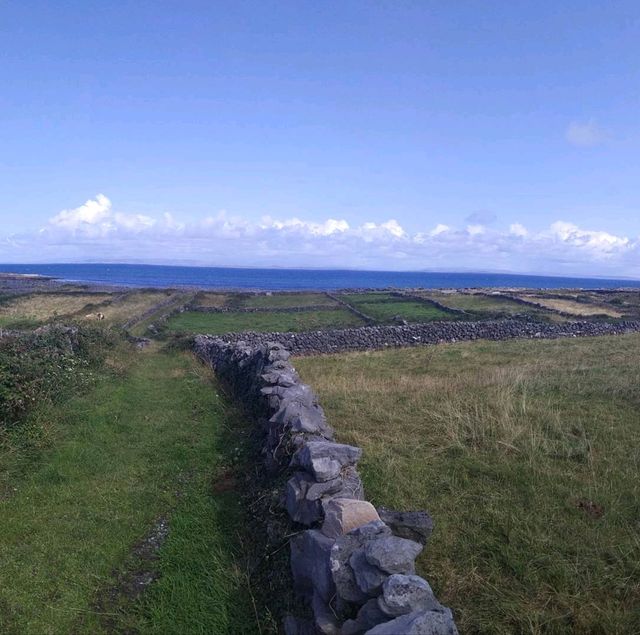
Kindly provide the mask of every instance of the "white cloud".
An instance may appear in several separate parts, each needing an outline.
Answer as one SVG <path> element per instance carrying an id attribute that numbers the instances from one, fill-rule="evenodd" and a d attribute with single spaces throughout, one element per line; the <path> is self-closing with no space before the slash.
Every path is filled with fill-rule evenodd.
<path id="1" fill-rule="evenodd" d="M 579 147 L 592 147 L 600 145 L 607 140 L 607 134 L 602 128 L 598 126 L 594 119 L 590 119 L 586 122 L 572 121 L 567 128 L 565 132 L 565 139 L 572 145 Z"/>
<path id="2" fill-rule="evenodd" d="M 468 234 L 471 236 L 475 236 L 479 235 L 484 234 L 486 230 L 484 226 L 479 224 L 475 224 L 473 225 L 468 225 L 466 229 Z"/>
<path id="3" fill-rule="evenodd" d="M 102 194 L 98 194 L 94 200 L 90 199 L 77 208 L 62 211 L 49 220 L 49 229 L 56 231 L 69 232 L 74 235 L 99 236 L 104 236 L 120 231 L 137 233 L 149 229 L 155 225 L 156 221 L 151 217 L 139 214 L 128 215 L 120 212 L 113 212 L 111 200 Z"/>
<path id="4" fill-rule="evenodd" d="M 632 241 L 627 237 L 621 237 L 602 231 L 583 230 L 574 224 L 563 221 L 557 221 L 551 225 L 550 229 L 552 234 L 566 244 L 571 245 L 591 251 L 596 255 L 607 256 L 624 250 L 630 247 Z"/>
<path id="5" fill-rule="evenodd" d="M 526 237 L 529 233 L 527 229 L 522 224 L 518 223 L 514 223 L 510 225 L 509 231 L 511 235 L 519 237 Z"/>
<path id="6" fill-rule="evenodd" d="M 98 194 L 95 200 L 88 200 L 82 205 L 74 209 L 68 210 L 64 210 L 50 219 L 49 223 L 53 226 L 60 227 L 74 231 L 90 226 L 94 226 L 104 221 L 110 216 L 110 212 L 112 205 L 110 200 L 102 194 Z"/>
<path id="7" fill-rule="evenodd" d="M 221 211 L 194 222 L 184 222 L 170 214 L 149 215 L 116 211 L 106 196 L 99 195 L 77 208 L 65 210 L 53 216 L 38 234 L 8 236 L 0 240 L 0 260 L 30 262 L 89 260 L 143 260 L 149 262 L 190 262 L 194 264 L 224 265 L 349 267 L 398 269 L 503 270 L 559 274 L 640 276 L 640 240 L 598 229 L 585 228 L 564 220 L 558 220 L 542 231 L 534 231 L 516 222 L 503 229 L 477 224 L 456 228 L 444 223 L 411 234 L 395 219 L 351 225 L 346 219 L 304 220 L 296 217 L 280 219 L 268 217 L 256 222 Z"/>
<path id="8" fill-rule="evenodd" d="M 275 220 L 265 216 L 262 223 L 262 228 L 273 228 L 281 230 L 289 230 L 303 233 L 307 232 L 312 235 L 321 236 L 329 236 L 333 234 L 345 232 L 349 230 L 349 224 L 344 220 L 328 219 L 322 223 L 308 222 L 295 218 L 290 219 L 283 221 Z"/>

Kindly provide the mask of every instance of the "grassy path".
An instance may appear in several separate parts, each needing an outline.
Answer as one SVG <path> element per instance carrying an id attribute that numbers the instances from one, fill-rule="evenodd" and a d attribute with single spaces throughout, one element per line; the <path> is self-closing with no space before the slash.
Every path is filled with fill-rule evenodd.
<path id="1" fill-rule="evenodd" d="M 212 376 L 187 353 L 148 351 L 119 354 L 88 395 L 76 397 L 47 413 L 54 436 L 49 449 L 15 480 L 13 494 L 0 501 L 0 632 L 27 634 L 131 632 L 150 633 L 258 633 L 251 600 L 236 560 L 236 539 L 243 520 L 237 493 L 228 487 L 216 488 L 215 482 L 232 467 L 233 437 L 228 431 L 239 425 L 238 417 L 217 392 Z M 144 538 L 167 521 L 170 532 L 157 553 Z M 159 578 L 140 595 L 137 591 L 150 576 Z"/>

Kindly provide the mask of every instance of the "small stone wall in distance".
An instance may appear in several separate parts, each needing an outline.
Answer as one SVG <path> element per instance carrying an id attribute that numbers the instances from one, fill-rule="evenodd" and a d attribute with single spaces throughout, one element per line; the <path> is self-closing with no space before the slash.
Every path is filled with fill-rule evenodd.
<path id="1" fill-rule="evenodd" d="M 229 344 L 218 338 L 197 336 L 194 344 L 196 354 L 213 368 L 249 412 L 253 413 L 264 426 L 263 452 L 267 466 L 273 474 L 285 473 L 288 477 L 282 502 L 297 529 L 290 542 L 291 568 L 296 592 L 304 598 L 313 617 L 287 616 L 283 624 L 286 635 L 416 635 L 426 633 L 433 635 L 456 635 L 457 631 L 451 611 L 439 603 L 426 580 L 415 574 L 415 559 L 423 549 L 432 530 L 432 520 L 426 512 L 396 512 L 384 509 L 377 510 L 366 500 L 357 465 L 362 453 L 361 448 L 337 443 L 316 396 L 310 387 L 302 382 L 289 360 L 289 353 L 281 344 L 270 342 L 253 345 L 242 342 Z"/>
<path id="2" fill-rule="evenodd" d="M 227 343 L 244 342 L 255 346 L 274 341 L 282 343 L 292 354 L 301 355 L 370 350 L 483 339 L 496 340 L 599 336 L 640 332 L 640 321 L 620 321 L 616 322 L 594 321 L 578 321 L 555 323 L 504 319 L 479 321 L 446 321 L 398 326 L 367 326 L 295 333 L 273 332 L 269 333 L 247 332 L 226 334 L 220 337 Z"/>

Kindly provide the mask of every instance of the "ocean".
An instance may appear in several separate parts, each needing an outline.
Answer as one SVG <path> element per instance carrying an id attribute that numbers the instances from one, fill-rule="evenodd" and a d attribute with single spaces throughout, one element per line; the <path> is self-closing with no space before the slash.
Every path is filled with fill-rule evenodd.
<path id="1" fill-rule="evenodd" d="M 407 288 L 421 287 L 426 288 L 513 287 L 540 288 L 603 288 L 626 287 L 640 288 L 640 281 L 626 280 L 485 273 L 397 272 L 346 270 L 265 269 L 251 268 L 198 267 L 131 264 L 0 264 L 0 272 L 39 274 L 67 281 L 134 287 L 194 287 L 218 289 L 300 290 L 305 289 L 331 290 L 349 288 L 384 288 L 388 287 Z"/>

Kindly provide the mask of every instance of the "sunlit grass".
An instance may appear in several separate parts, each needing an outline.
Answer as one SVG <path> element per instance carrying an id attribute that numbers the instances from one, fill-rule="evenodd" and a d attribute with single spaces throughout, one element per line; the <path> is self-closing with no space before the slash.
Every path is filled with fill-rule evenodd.
<path id="1" fill-rule="evenodd" d="M 0 447 L 0 461 L 6 486 L 0 501 L 0 632 L 8 634 L 108 633 L 119 632 L 177 633 L 254 633 L 258 629 L 242 569 L 237 562 L 243 519 L 237 492 L 215 493 L 210 485 L 219 471 L 227 468 L 234 454 L 227 431 L 241 428 L 241 420 L 222 398 L 209 372 L 186 353 L 139 352 L 127 350 L 112 356 L 92 391 L 36 413 L 20 430 L 25 439 L 15 438 Z M 110 595 L 119 573 L 137 564 L 131 550 L 162 516 L 167 516 L 171 533 L 153 565 L 162 575 L 137 601 Z M 27 438 L 33 429 L 37 437 Z"/>
<path id="2" fill-rule="evenodd" d="M 360 318 L 346 310 L 339 309 L 292 313 L 250 313 L 238 312 L 214 313 L 184 312 L 169 318 L 167 326 L 170 331 L 176 333 L 200 333 L 221 334 L 231 332 L 251 331 L 266 332 L 276 331 L 283 332 L 296 332 L 330 328 L 340 328 L 356 326 L 360 326 L 364 323 Z"/>
<path id="3" fill-rule="evenodd" d="M 437 528 L 419 563 L 420 572 L 432 582 L 441 599 L 454 608 L 463 633 L 635 633 L 640 622 L 640 542 L 638 535 L 640 488 L 640 335 L 575 340 L 479 342 L 369 353 L 355 353 L 294 360 L 304 379 L 317 390 L 341 441 L 362 445 L 365 457 L 361 465 L 368 496 L 376 503 L 402 509 L 426 508 L 432 512 Z"/>

